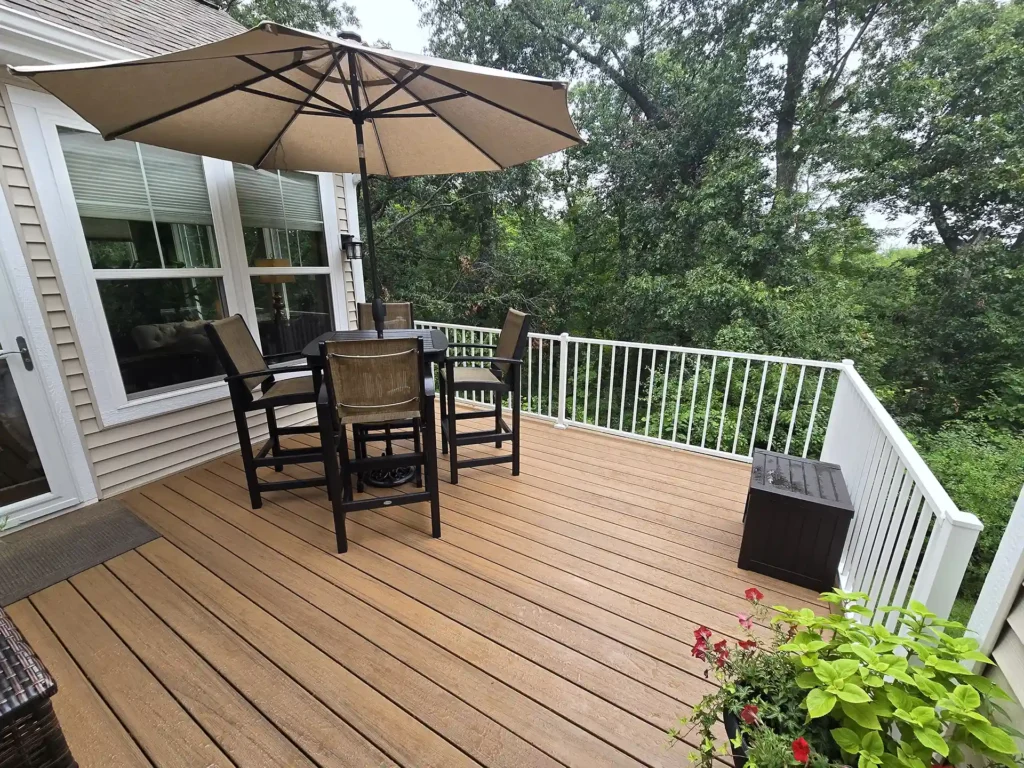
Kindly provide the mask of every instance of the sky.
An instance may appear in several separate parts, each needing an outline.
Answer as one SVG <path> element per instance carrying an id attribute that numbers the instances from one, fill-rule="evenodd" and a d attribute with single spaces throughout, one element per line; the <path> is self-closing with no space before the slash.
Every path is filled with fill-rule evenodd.
<path id="1" fill-rule="evenodd" d="M 420 13 L 413 0 L 348 0 L 354 6 L 361 25 L 359 31 L 364 41 L 370 43 L 385 41 L 396 50 L 422 54 L 428 42 L 428 31 L 419 26 Z M 907 234 L 913 223 L 909 217 L 900 217 L 894 221 L 889 221 L 878 210 L 868 210 L 865 217 L 868 225 L 877 230 L 882 229 L 891 230 L 880 245 L 884 248 L 900 247 L 907 244 Z"/>
<path id="2" fill-rule="evenodd" d="M 419 26 L 420 13 L 413 0 L 348 0 L 355 8 L 357 16 L 361 23 L 359 32 L 365 42 L 372 43 L 385 40 L 395 50 L 421 54 L 429 41 L 427 31 Z"/>

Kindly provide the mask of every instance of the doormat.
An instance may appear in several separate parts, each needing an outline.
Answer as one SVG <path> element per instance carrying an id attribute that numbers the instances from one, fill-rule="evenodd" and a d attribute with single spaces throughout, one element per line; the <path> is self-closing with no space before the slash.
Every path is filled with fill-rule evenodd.
<path id="1" fill-rule="evenodd" d="M 159 537 L 158 533 L 132 513 L 128 507 L 116 500 L 105 500 L 0 538 L 0 607 L 6 606 Z"/>

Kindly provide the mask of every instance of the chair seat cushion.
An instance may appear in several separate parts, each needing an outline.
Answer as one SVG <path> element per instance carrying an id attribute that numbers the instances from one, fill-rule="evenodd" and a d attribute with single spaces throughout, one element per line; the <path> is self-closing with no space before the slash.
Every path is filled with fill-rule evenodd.
<path id="1" fill-rule="evenodd" d="M 453 377 L 450 383 L 454 390 L 499 390 L 503 391 L 507 389 L 505 383 L 489 368 L 461 366 L 453 368 Z M 442 370 L 442 375 L 447 376 L 446 372 Z"/>
<path id="2" fill-rule="evenodd" d="M 267 404 L 267 401 L 273 400 L 276 405 L 294 403 L 315 402 L 316 397 L 313 387 L 313 380 L 311 376 L 301 376 L 275 380 L 268 390 L 256 399 L 256 404 Z"/>

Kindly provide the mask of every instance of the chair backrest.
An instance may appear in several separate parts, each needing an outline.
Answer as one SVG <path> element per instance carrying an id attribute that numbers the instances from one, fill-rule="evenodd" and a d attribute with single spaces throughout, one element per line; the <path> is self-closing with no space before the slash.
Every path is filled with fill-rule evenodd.
<path id="1" fill-rule="evenodd" d="M 263 356 L 244 320 L 240 315 L 236 314 L 227 318 L 207 323 L 204 328 L 222 366 L 229 376 L 258 371 L 268 371 L 264 377 L 254 377 L 244 380 L 244 388 L 251 390 L 273 377 Z"/>
<path id="2" fill-rule="evenodd" d="M 386 315 L 384 325 L 384 329 L 414 329 L 413 307 L 411 303 L 407 302 L 385 303 Z M 372 314 L 372 303 L 357 303 L 357 320 L 359 330 L 374 330 L 375 326 Z"/>
<path id="3" fill-rule="evenodd" d="M 514 309 L 509 309 L 501 330 L 495 352 L 495 357 L 522 360 L 528 339 L 530 315 Z M 504 380 L 511 366 L 507 363 L 495 363 L 492 367 L 493 372 Z"/>
<path id="4" fill-rule="evenodd" d="M 323 341 L 320 347 L 331 405 L 342 424 L 387 422 L 420 417 L 423 398 L 423 343 L 421 338 Z"/>

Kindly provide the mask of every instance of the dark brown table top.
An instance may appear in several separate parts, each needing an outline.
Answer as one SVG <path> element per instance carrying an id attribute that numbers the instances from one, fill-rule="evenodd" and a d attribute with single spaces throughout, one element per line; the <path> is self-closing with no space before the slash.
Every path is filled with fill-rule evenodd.
<path id="1" fill-rule="evenodd" d="M 432 329 L 392 329 L 384 331 L 384 338 L 404 338 L 419 337 L 423 339 L 424 347 L 424 358 L 430 363 L 443 362 L 449 342 L 443 331 Z M 350 330 L 348 331 L 332 331 L 318 336 L 303 348 L 302 354 L 310 359 L 319 357 L 319 345 L 321 341 L 374 339 L 378 337 L 375 330 Z"/>

